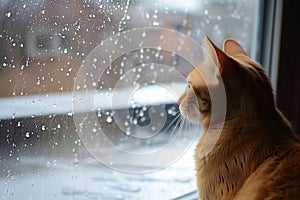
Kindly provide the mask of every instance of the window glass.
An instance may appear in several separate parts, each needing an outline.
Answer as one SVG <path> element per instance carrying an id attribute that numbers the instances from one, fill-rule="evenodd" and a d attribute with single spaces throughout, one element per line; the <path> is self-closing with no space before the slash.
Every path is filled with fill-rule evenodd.
<path id="1" fill-rule="evenodd" d="M 136 0 L 0 0 L 0 161 L 0 196 L 4 199 L 169 199 L 187 195 L 196 195 L 196 190 L 193 153 L 197 141 L 201 134 L 201 127 L 181 121 L 177 100 L 185 85 L 185 77 L 202 58 L 202 41 L 207 34 L 217 45 L 222 46 L 223 39 L 232 38 L 240 42 L 249 54 L 254 51 L 258 27 L 256 17 L 258 13 L 258 1 L 236 0 L 156 0 L 152 1 Z"/>

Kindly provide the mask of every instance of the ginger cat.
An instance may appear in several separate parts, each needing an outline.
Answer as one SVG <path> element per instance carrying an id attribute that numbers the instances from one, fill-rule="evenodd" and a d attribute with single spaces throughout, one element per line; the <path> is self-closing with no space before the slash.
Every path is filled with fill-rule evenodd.
<path id="1" fill-rule="evenodd" d="M 265 199 L 272 200 L 300 200 L 300 138 L 293 131 L 290 124 L 277 108 L 274 98 L 271 84 L 262 66 L 248 57 L 242 47 L 233 40 L 229 39 L 224 42 L 223 50 L 220 49 L 206 37 L 207 51 L 214 66 L 218 67 L 216 73 L 211 72 L 217 81 L 207 81 L 199 74 L 208 75 L 210 70 L 205 70 L 208 60 L 202 63 L 187 76 L 188 87 L 178 101 L 182 115 L 189 120 L 202 125 L 204 132 L 196 148 L 195 153 L 197 184 L 200 200 L 261 200 Z M 217 88 L 222 81 L 224 85 L 226 98 L 220 98 L 215 102 L 225 103 L 226 113 L 222 124 L 218 115 L 211 116 L 212 98 L 209 93 L 213 88 Z M 204 143 L 214 138 L 214 130 L 221 130 L 218 138 L 210 150 L 205 153 Z"/>

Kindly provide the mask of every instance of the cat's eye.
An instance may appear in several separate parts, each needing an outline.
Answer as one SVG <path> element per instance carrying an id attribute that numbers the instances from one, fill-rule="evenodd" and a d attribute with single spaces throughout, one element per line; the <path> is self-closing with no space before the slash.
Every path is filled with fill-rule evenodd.
<path id="1" fill-rule="evenodd" d="M 187 83 L 187 88 L 190 89 L 192 88 L 192 83 L 190 82 Z"/>

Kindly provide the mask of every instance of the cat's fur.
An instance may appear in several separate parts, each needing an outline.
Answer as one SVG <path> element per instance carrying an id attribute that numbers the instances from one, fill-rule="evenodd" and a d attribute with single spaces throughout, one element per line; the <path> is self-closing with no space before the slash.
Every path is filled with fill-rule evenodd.
<path id="1" fill-rule="evenodd" d="M 183 116 L 194 122 L 202 124 L 204 132 L 196 148 L 195 154 L 197 183 L 200 199 L 205 200 L 260 200 L 264 199 L 273 200 L 277 199 L 292 200 L 300 199 L 300 139 L 294 132 L 290 124 L 278 109 L 274 100 L 271 84 L 262 66 L 248 57 L 242 47 L 232 39 L 225 40 L 223 50 L 220 49 L 206 37 L 207 49 L 212 60 L 218 67 L 217 79 L 222 78 L 226 93 L 226 114 L 223 128 L 220 123 L 212 121 L 211 116 L 211 98 L 208 91 L 208 87 L 217 87 L 205 83 L 199 73 L 205 66 L 205 61 L 192 71 L 187 78 L 189 86 L 179 100 L 180 109 Z M 210 138 L 210 126 L 218 127 L 218 123 L 223 129 L 215 145 L 205 156 L 200 156 L 205 139 Z"/>

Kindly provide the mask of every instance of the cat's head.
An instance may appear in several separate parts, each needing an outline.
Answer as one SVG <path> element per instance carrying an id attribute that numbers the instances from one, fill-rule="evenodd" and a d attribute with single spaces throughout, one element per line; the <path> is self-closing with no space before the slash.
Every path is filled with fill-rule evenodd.
<path id="1" fill-rule="evenodd" d="M 217 47 L 210 39 L 206 37 L 206 49 L 209 59 L 207 59 L 193 70 L 186 78 L 187 84 L 187 88 L 177 102 L 180 106 L 181 114 L 186 118 L 192 122 L 200 124 L 206 129 L 212 123 L 219 123 L 219 116 L 217 113 L 212 120 L 212 101 L 226 106 L 226 114 L 224 121 L 235 118 L 239 118 L 249 120 L 262 120 L 267 117 L 265 114 L 274 111 L 274 107 L 272 87 L 264 69 L 260 64 L 248 57 L 244 49 L 235 41 L 231 39 L 224 41 L 223 50 Z M 221 85 L 223 85 L 223 95 L 220 94 L 222 89 Z M 214 95 L 211 91 L 217 91 Z M 213 111 L 218 113 L 218 110 Z"/>

